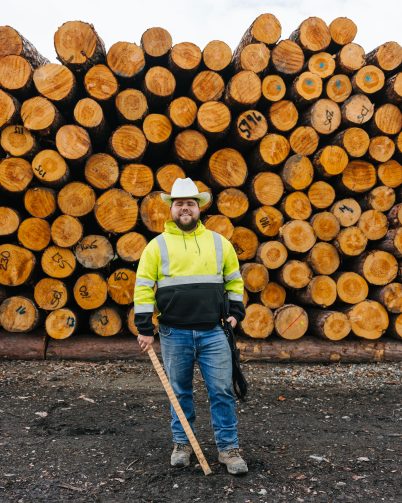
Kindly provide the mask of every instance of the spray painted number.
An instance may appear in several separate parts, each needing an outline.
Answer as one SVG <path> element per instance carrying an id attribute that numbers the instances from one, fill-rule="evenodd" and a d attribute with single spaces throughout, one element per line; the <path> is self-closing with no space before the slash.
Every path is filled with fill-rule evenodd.
<path id="1" fill-rule="evenodd" d="M 57 308 L 60 302 L 60 300 L 62 296 L 62 292 L 61 292 L 54 290 L 53 291 L 53 296 L 51 300 L 50 304 L 56 308 Z"/>
<path id="2" fill-rule="evenodd" d="M 104 326 L 108 324 L 109 320 L 107 315 L 102 315 L 100 319 L 100 323 Z"/>
<path id="3" fill-rule="evenodd" d="M 264 228 L 270 225 L 270 221 L 269 217 L 266 216 L 264 217 L 259 220 L 262 227 Z"/>
<path id="4" fill-rule="evenodd" d="M 26 313 L 26 308 L 24 306 L 20 305 L 16 310 L 16 312 L 22 315 Z"/>
<path id="5" fill-rule="evenodd" d="M 345 205 L 340 206 L 339 209 L 342 213 L 345 213 L 346 211 L 351 213 L 355 213 L 354 212 L 353 208 L 351 208 L 348 206 L 344 204 Z"/>
<path id="6" fill-rule="evenodd" d="M 331 111 L 327 109 L 326 112 L 325 117 L 326 115 L 326 121 L 325 119 L 324 125 L 328 125 L 329 127 L 329 129 L 327 130 L 331 131 L 332 127 L 332 122 L 334 115 L 334 111 Z"/>
<path id="7" fill-rule="evenodd" d="M 66 265 L 72 269 L 72 267 L 70 263 L 67 260 L 63 259 L 62 255 L 58 252 L 53 256 L 51 257 L 53 261 L 57 263 L 61 269 L 64 269 Z"/>
<path id="8" fill-rule="evenodd" d="M 87 286 L 83 285 L 79 288 L 79 291 L 82 298 L 86 298 L 90 297 L 90 295 L 88 291 Z"/>
<path id="9" fill-rule="evenodd" d="M 245 133 L 247 139 L 249 139 L 250 138 L 252 129 L 262 120 L 262 115 L 255 112 L 252 112 L 240 121 L 238 126 L 240 131 L 244 133 Z"/>
<path id="10" fill-rule="evenodd" d="M 9 259 L 10 257 L 10 252 L 6 250 L 0 253 L 0 270 L 4 270 L 7 271 Z"/>
<path id="11" fill-rule="evenodd" d="M 360 115 L 357 116 L 357 118 L 360 122 L 361 125 L 364 122 L 365 118 L 370 111 L 371 110 L 364 105 L 363 104 Z"/>
<path id="12" fill-rule="evenodd" d="M 84 244 L 82 243 L 77 246 L 81 247 L 79 248 L 84 251 L 84 250 L 91 249 L 96 249 L 97 247 L 97 245 L 95 244 L 97 241 L 97 239 L 94 239 L 91 243 L 87 244 Z"/>
<path id="13" fill-rule="evenodd" d="M 244 253 L 244 249 L 239 246 L 238 244 L 234 243 L 233 245 L 237 255 L 242 255 L 240 254 Z"/>
<path id="14" fill-rule="evenodd" d="M 17 134 L 24 134 L 24 130 L 23 126 L 15 126 L 14 129 L 14 133 Z"/>
<path id="15" fill-rule="evenodd" d="M 43 178 L 46 174 L 47 172 L 44 170 L 43 170 L 41 166 L 36 166 L 38 167 L 34 168 L 37 173 L 38 171 L 39 176 L 41 176 Z"/>
<path id="16" fill-rule="evenodd" d="M 125 272 L 121 271 L 119 272 L 115 272 L 114 275 L 114 279 L 115 281 L 119 281 L 121 280 L 126 281 L 128 280 L 128 276 Z"/>
<path id="17" fill-rule="evenodd" d="M 66 321 L 67 326 L 70 327 L 74 327 L 75 325 L 75 319 L 73 317 L 69 316 Z"/>

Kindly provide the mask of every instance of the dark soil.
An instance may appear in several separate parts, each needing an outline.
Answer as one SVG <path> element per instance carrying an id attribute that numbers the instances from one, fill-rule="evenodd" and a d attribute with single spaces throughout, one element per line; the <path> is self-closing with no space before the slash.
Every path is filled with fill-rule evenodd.
<path id="1" fill-rule="evenodd" d="M 249 474 L 240 478 L 231 477 L 216 460 L 217 456 L 209 421 L 208 400 L 198 373 L 196 377 L 197 437 L 214 473 L 206 478 L 194 458 L 190 468 L 174 469 L 169 466 L 171 446 L 168 401 L 151 364 L 123 361 L 100 363 L 78 362 L 16 362 L 0 362 L 0 503 L 131 502 L 350 502 L 402 502 L 401 450 L 402 430 L 401 368 L 396 364 L 309 366 L 247 363 L 244 367 L 251 383 L 249 401 L 239 404 L 239 431 L 243 454 L 249 465 Z"/>

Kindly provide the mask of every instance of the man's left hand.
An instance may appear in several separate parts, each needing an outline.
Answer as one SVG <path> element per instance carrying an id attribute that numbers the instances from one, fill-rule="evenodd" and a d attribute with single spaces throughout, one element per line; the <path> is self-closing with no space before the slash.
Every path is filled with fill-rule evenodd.
<path id="1" fill-rule="evenodd" d="M 233 316 L 229 316 L 226 321 L 230 323 L 233 329 L 234 328 L 235 328 L 237 324 L 237 319 Z"/>

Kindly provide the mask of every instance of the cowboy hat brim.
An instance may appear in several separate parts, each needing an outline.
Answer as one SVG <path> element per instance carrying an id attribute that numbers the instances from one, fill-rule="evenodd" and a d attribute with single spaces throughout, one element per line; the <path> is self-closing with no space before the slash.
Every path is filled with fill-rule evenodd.
<path id="1" fill-rule="evenodd" d="M 177 199 L 194 199 L 198 200 L 200 208 L 201 207 L 202 207 L 209 203 L 211 199 L 211 196 L 209 192 L 201 192 L 201 193 L 189 196 L 179 196 L 173 197 L 170 195 L 165 193 L 161 193 L 160 195 L 163 201 L 169 204 L 170 205 L 172 204 L 172 200 Z"/>

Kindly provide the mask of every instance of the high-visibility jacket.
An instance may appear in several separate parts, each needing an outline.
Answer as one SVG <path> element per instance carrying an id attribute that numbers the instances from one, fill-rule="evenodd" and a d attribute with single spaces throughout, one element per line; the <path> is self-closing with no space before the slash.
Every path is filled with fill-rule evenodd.
<path id="1" fill-rule="evenodd" d="M 141 335 L 153 335 L 152 315 L 156 310 L 160 312 L 158 319 L 160 323 L 175 327 L 203 330 L 213 328 L 222 318 L 223 311 L 224 291 L 228 292 L 230 312 L 239 322 L 244 318 L 243 292 L 244 284 L 240 273 L 237 255 L 231 243 L 218 233 L 209 230 L 199 221 L 195 230 L 189 233 L 184 232 L 170 219 L 165 224 L 165 231 L 150 241 L 143 251 L 137 271 L 134 295 L 135 324 Z"/>

